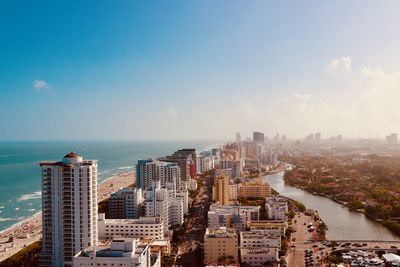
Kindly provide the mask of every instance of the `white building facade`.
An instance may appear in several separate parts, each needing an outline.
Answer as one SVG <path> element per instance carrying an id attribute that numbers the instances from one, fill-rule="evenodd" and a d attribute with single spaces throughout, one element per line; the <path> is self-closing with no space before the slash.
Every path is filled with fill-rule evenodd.
<path id="1" fill-rule="evenodd" d="M 268 219 L 273 220 L 277 220 L 286 221 L 287 219 L 288 207 L 287 200 L 284 198 L 278 196 L 274 196 L 266 199 L 265 207 L 268 217 Z"/>
<path id="2" fill-rule="evenodd" d="M 74 256 L 74 267 L 92 267 L 94 266 L 111 267 L 121 266 L 126 267 L 161 267 L 160 253 L 152 254 L 150 251 L 149 245 L 145 243 L 140 243 L 136 240 L 132 239 L 116 239 L 112 241 L 110 246 L 93 246 L 81 251 Z"/>
<path id="3" fill-rule="evenodd" d="M 41 267 L 71 267 L 73 263 L 73 259 L 74 255 L 84 248 L 90 246 L 96 245 L 98 233 L 97 224 L 97 160 L 85 160 L 77 154 L 71 152 L 65 156 L 61 162 L 40 162 L 42 173 L 42 250 L 39 256 L 39 263 Z"/>
<path id="4" fill-rule="evenodd" d="M 164 224 L 160 219 L 153 217 L 142 217 L 138 219 L 105 219 L 105 215 L 101 213 L 98 220 L 98 236 L 99 240 L 110 240 L 116 237 L 139 238 L 160 240 L 164 239 L 167 229 Z"/>
<path id="5" fill-rule="evenodd" d="M 141 215 L 141 210 L 144 200 L 143 196 L 143 192 L 141 188 L 134 188 L 136 189 L 128 188 L 120 188 L 117 192 L 113 192 L 109 200 L 109 217 L 117 219 L 138 219 Z"/>

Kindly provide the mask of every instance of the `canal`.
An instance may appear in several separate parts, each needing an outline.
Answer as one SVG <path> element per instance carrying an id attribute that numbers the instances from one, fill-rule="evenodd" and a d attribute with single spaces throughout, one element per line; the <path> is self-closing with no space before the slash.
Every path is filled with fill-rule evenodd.
<path id="1" fill-rule="evenodd" d="M 335 202 L 330 199 L 314 195 L 305 191 L 291 186 L 285 185 L 283 177 L 284 172 L 281 172 L 264 176 L 264 180 L 269 183 L 271 187 L 284 196 L 303 203 L 308 208 L 317 210 L 321 217 L 328 227 L 327 238 L 333 240 L 399 240 L 399 238 L 394 235 L 380 224 L 372 220 L 366 218 L 364 214 L 350 211 L 347 207 Z"/>

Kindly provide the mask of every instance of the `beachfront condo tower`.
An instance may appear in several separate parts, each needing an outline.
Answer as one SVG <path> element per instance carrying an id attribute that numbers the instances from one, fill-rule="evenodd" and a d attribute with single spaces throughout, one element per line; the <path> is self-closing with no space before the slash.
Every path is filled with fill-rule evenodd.
<path id="1" fill-rule="evenodd" d="M 50 162 L 44 161 L 40 163 L 42 174 L 42 250 L 39 257 L 40 267 L 73 267 L 73 256 L 86 247 L 97 245 L 97 238 L 98 234 L 97 223 L 97 160 L 85 160 L 77 154 L 71 152 L 65 156 L 61 162 Z"/>

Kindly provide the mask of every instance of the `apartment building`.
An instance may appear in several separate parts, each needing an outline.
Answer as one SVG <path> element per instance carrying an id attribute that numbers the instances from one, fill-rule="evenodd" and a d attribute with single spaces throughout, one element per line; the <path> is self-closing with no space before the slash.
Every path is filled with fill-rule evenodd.
<path id="1" fill-rule="evenodd" d="M 204 238 L 204 265 L 216 265 L 238 263 L 238 237 L 235 229 L 223 227 L 217 228 L 207 228 Z"/>
<path id="2" fill-rule="evenodd" d="M 260 208 L 259 206 L 246 206 L 226 205 L 222 205 L 212 204 L 208 213 L 208 228 L 224 227 L 233 228 L 238 231 L 242 231 L 246 229 L 247 224 L 251 221 L 258 221 Z"/>
<path id="3" fill-rule="evenodd" d="M 122 266 L 125 267 L 161 267 L 161 257 L 159 253 L 151 253 L 149 245 L 146 243 L 141 243 L 137 240 L 128 238 L 119 238 L 112 241 L 110 245 L 96 246 L 92 246 L 85 249 L 76 254 L 73 259 L 74 267 L 91 267 L 95 266 L 110 267 Z"/>
<path id="4" fill-rule="evenodd" d="M 116 237 L 139 238 L 160 240 L 164 239 L 167 229 L 164 224 L 159 218 L 153 217 L 141 217 L 138 219 L 105 219 L 105 213 L 100 213 L 98 220 L 98 238 L 101 240 L 110 240 Z"/>
<path id="5" fill-rule="evenodd" d="M 265 207 L 268 217 L 268 219 L 275 220 L 280 220 L 285 221 L 287 220 L 288 206 L 287 200 L 285 198 L 277 196 L 275 196 L 266 199 Z"/>
<path id="6" fill-rule="evenodd" d="M 78 154 L 72 152 L 64 156 L 63 161 L 44 161 L 40 162 L 42 177 L 42 249 L 39 256 L 39 263 L 41 267 L 73 267 L 73 256 L 86 247 L 96 245 L 97 241 L 97 160 L 85 160 Z"/>
<path id="7" fill-rule="evenodd" d="M 237 197 L 240 198 L 250 198 L 263 199 L 271 196 L 271 187 L 267 184 L 263 182 L 250 182 L 252 183 L 247 183 L 239 184 L 238 187 L 238 192 Z"/>
<path id="8" fill-rule="evenodd" d="M 141 215 L 141 211 L 144 200 L 142 190 L 141 188 L 134 188 L 136 189 L 128 188 L 120 188 L 117 192 L 113 192 L 110 197 L 109 202 L 109 210 L 108 217 L 114 219 L 138 219 Z"/>

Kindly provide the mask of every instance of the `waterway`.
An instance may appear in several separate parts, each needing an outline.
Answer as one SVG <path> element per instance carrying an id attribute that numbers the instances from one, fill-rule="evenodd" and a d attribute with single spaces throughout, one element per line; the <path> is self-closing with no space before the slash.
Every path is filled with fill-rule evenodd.
<path id="1" fill-rule="evenodd" d="M 399 240 L 399 238 L 394 235 L 380 224 L 365 217 L 365 215 L 361 213 L 351 211 L 346 207 L 327 198 L 314 195 L 303 190 L 290 186 L 286 185 L 283 178 L 284 172 L 280 172 L 273 174 L 264 176 L 264 180 L 269 183 L 271 187 L 284 196 L 303 203 L 307 207 L 318 211 L 319 215 L 328 226 L 327 238 L 331 240 Z"/>

